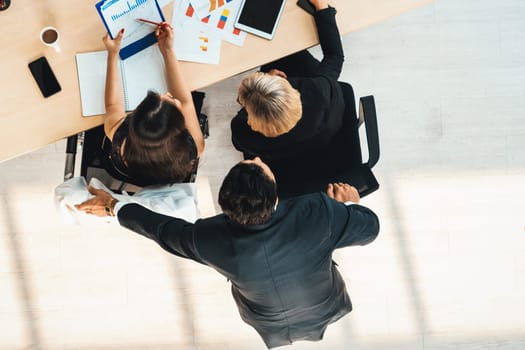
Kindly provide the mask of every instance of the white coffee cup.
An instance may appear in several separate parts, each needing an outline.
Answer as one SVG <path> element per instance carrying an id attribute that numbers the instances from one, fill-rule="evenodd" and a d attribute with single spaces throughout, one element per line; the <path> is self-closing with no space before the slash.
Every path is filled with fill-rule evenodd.
<path id="1" fill-rule="evenodd" d="M 56 52 L 60 52 L 61 50 L 58 43 L 59 41 L 59 33 L 57 29 L 51 26 L 47 26 L 42 29 L 40 33 L 40 39 L 43 44 L 50 47 L 54 48 Z"/>

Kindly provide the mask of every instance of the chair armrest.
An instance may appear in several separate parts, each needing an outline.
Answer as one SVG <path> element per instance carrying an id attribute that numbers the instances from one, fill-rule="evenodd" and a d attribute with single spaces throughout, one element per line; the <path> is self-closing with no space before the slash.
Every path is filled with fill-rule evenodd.
<path id="1" fill-rule="evenodd" d="M 365 125 L 368 148 L 369 158 L 367 164 L 371 169 L 376 164 L 379 159 L 380 152 L 377 120 L 374 97 L 372 95 L 368 96 L 360 97 L 359 115 L 360 124 L 362 123 L 361 119 L 363 120 Z"/>
<path id="2" fill-rule="evenodd" d="M 70 179 L 74 176 L 75 162 L 77 148 L 78 134 L 67 137 L 66 154 L 64 174 L 64 181 Z"/>

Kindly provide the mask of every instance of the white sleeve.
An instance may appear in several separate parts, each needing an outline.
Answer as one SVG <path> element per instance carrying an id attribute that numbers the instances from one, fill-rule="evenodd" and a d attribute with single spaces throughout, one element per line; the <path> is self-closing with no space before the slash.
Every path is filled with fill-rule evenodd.
<path id="1" fill-rule="evenodd" d="M 115 217 L 118 216 L 118 212 L 124 205 L 129 204 L 131 203 L 129 202 L 118 201 L 115 205 L 114 210 Z"/>

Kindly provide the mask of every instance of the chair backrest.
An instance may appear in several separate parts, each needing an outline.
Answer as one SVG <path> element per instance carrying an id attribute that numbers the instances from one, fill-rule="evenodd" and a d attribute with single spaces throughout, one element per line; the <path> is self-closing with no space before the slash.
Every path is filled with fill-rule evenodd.
<path id="1" fill-rule="evenodd" d="M 88 182 L 92 177 L 96 177 L 104 183 L 109 188 L 117 192 L 125 190 L 128 192 L 135 192 L 141 188 L 139 186 L 133 185 L 133 181 L 113 167 L 112 163 L 107 157 L 108 152 L 103 152 L 102 147 L 110 145 L 105 138 L 103 124 L 82 133 L 82 139 L 80 175 L 85 177 Z M 64 176 L 64 181 L 74 176 L 74 170 L 76 151 L 76 147 L 78 135 L 73 135 L 68 138 Z M 193 91 L 192 96 L 193 101 L 198 117 L 200 126 L 205 137 L 209 136 L 207 116 L 201 112 L 205 96 L 205 92 Z M 197 167 L 197 163 L 194 170 L 186 182 L 194 182 L 196 177 Z"/>
<path id="2" fill-rule="evenodd" d="M 368 164 L 363 162 L 359 134 L 359 120 L 356 113 L 354 91 L 349 83 L 340 83 L 345 102 L 344 118 L 342 127 L 329 144 L 318 149 L 308 150 L 302 154 L 285 159 L 266 161 L 275 175 L 278 188 L 278 194 L 280 198 L 286 198 L 306 193 L 325 191 L 328 183 L 339 182 L 349 183 L 358 189 L 361 198 L 378 189 L 379 185 Z M 377 132 L 377 125 L 369 130 Z M 377 150 L 377 158 L 380 155 Z"/>
<path id="3" fill-rule="evenodd" d="M 141 188 L 134 185 L 129 182 L 126 176 L 118 172 L 112 165 L 106 154 L 102 150 L 105 141 L 105 135 L 103 125 L 84 131 L 83 144 L 81 155 L 80 175 L 86 178 L 87 183 L 93 177 L 97 178 L 109 188 L 114 191 L 118 192 L 122 191 L 135 192 Z"/>

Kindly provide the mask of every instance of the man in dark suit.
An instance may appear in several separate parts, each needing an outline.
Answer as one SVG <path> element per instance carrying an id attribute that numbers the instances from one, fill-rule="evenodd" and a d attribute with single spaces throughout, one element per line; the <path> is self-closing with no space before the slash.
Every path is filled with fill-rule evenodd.
<path id="1" fill-rule="evenodd" d="M 332 254 L 335 249 L 353 245 L 364 245 L 373 241 L 379 233 L 378 217 L 370 210 L 357 204 L 359 197 L 356 189 L 346 184 L 330 184 L 326 193 L 313 193 L 278 202 L 275 179 L 271 171 L 259 158 L 243 161 L 234 166 L 224 179 L 219 195 L 219 202 L 224 214 L 198 220 L 193 224 L 180 219 L 155 213 L 137 204 L 119 203 L 103 190 L 89 189 L 96 197 L 76 206 L 80 210 L 100 216 L 116 214 L 121 225 L 155 241 L 168 252 L 212 267 L 231 281 L 231 291 L 243 320 L 255 328 L 269 348 L 290 344 L 298 340 L 321 340 L 327 326 L 351 311 L 352 307 L 344 282 L 332 259 Z"/>

